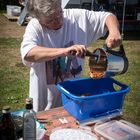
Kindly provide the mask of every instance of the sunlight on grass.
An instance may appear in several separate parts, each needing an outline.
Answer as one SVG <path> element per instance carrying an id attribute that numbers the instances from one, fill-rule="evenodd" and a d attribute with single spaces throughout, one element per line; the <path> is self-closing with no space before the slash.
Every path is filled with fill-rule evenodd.
<path id="1" fill-rule="evenodd" d="M 6 39 L 2 38 L 1 40 L 0 38 L 0 54 L 1 58 L 0 63 L 0 94 L 2 98 L 0 98 L 0 108 L 1 110 L 2 106 L 7 104 L 11 105 L 13 111 L 14 110 L 24 107 L 25 99 L 28 95 L 28 85 L 29 79 L 28 81 L 29 75 L 28 77 L 29 71 L 29 69 L 22 64 L 20 54 L 19 48 L 20 46 L 20 39 L 15 39 L 9 38 L 11 39 Z"/>

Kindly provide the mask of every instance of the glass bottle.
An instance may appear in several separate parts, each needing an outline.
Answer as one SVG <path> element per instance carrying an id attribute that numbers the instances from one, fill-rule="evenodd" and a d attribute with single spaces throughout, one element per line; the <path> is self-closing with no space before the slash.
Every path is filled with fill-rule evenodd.
<path id="1" fill-rule="evenodd" d="M 11 115 L 11 110 L 10 106 L 4 106 L 2 109 L 2 118 L 0 124 L 0 140 L 17 140 L 16 131 L 16 125 Z"/>
<path id="2" fill-rule="evenodd" d="M 26 110 L 23 115 L 23 140 L 36 140 L 36 127 L 35 112 L 33 110 L 33 99 L 31 98 L 26 98 Z"/>

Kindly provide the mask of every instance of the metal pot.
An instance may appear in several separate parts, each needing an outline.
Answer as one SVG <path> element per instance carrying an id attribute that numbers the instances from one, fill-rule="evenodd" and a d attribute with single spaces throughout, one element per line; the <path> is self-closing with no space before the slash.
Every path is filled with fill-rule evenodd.
<path id="1" fill-rule="evenodd" d="M 125 54 L 125 52 L 123 46 L 124 45 L 120 45 L 120 47 L 119 51 L 116 51 L 112 50 L 105 45 L 104 44 L 103 48 L 97 48 L 93 53 L 94 55 L 89 57 L 89 65 L 90 69 L 94 70 L 92 71 L 100 72 L 104 73 L 105 78 L 107 76 L 114 76 L 120 74 L 122 74 L 126 72 L 128 68 L 128 60 Z"/>

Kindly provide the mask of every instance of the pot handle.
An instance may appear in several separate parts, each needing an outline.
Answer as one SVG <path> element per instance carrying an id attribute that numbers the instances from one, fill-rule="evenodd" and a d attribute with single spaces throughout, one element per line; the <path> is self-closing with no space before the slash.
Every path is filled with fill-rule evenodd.
<path id="1" fill-rule="evenodd" d="M 111 49 L 107 46 L 107 45 L 106 43 L 103 47 L 104 50 L 109 53 L 115 55 L 120 56 L 122 56 L 120 57 L 125 56 L 125 53 L 124 48 L 122 43 L 120 46 L 120 47 L 119 51 L 115 51 Z"/>

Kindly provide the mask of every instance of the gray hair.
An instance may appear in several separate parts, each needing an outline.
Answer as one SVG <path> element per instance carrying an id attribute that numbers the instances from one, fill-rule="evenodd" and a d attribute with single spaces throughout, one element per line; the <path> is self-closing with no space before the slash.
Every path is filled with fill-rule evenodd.
<path id="1" fill-rule="evenodd" d="M 40 17 L 45 16 L 43 17 L 49 16 L 53 13 L 54 13 L 56 8 L 61 8 L 61 0 L 29 0 L 28 10 L 30 15 L 37 18 L 38 19 L 40 19 Z"/>

